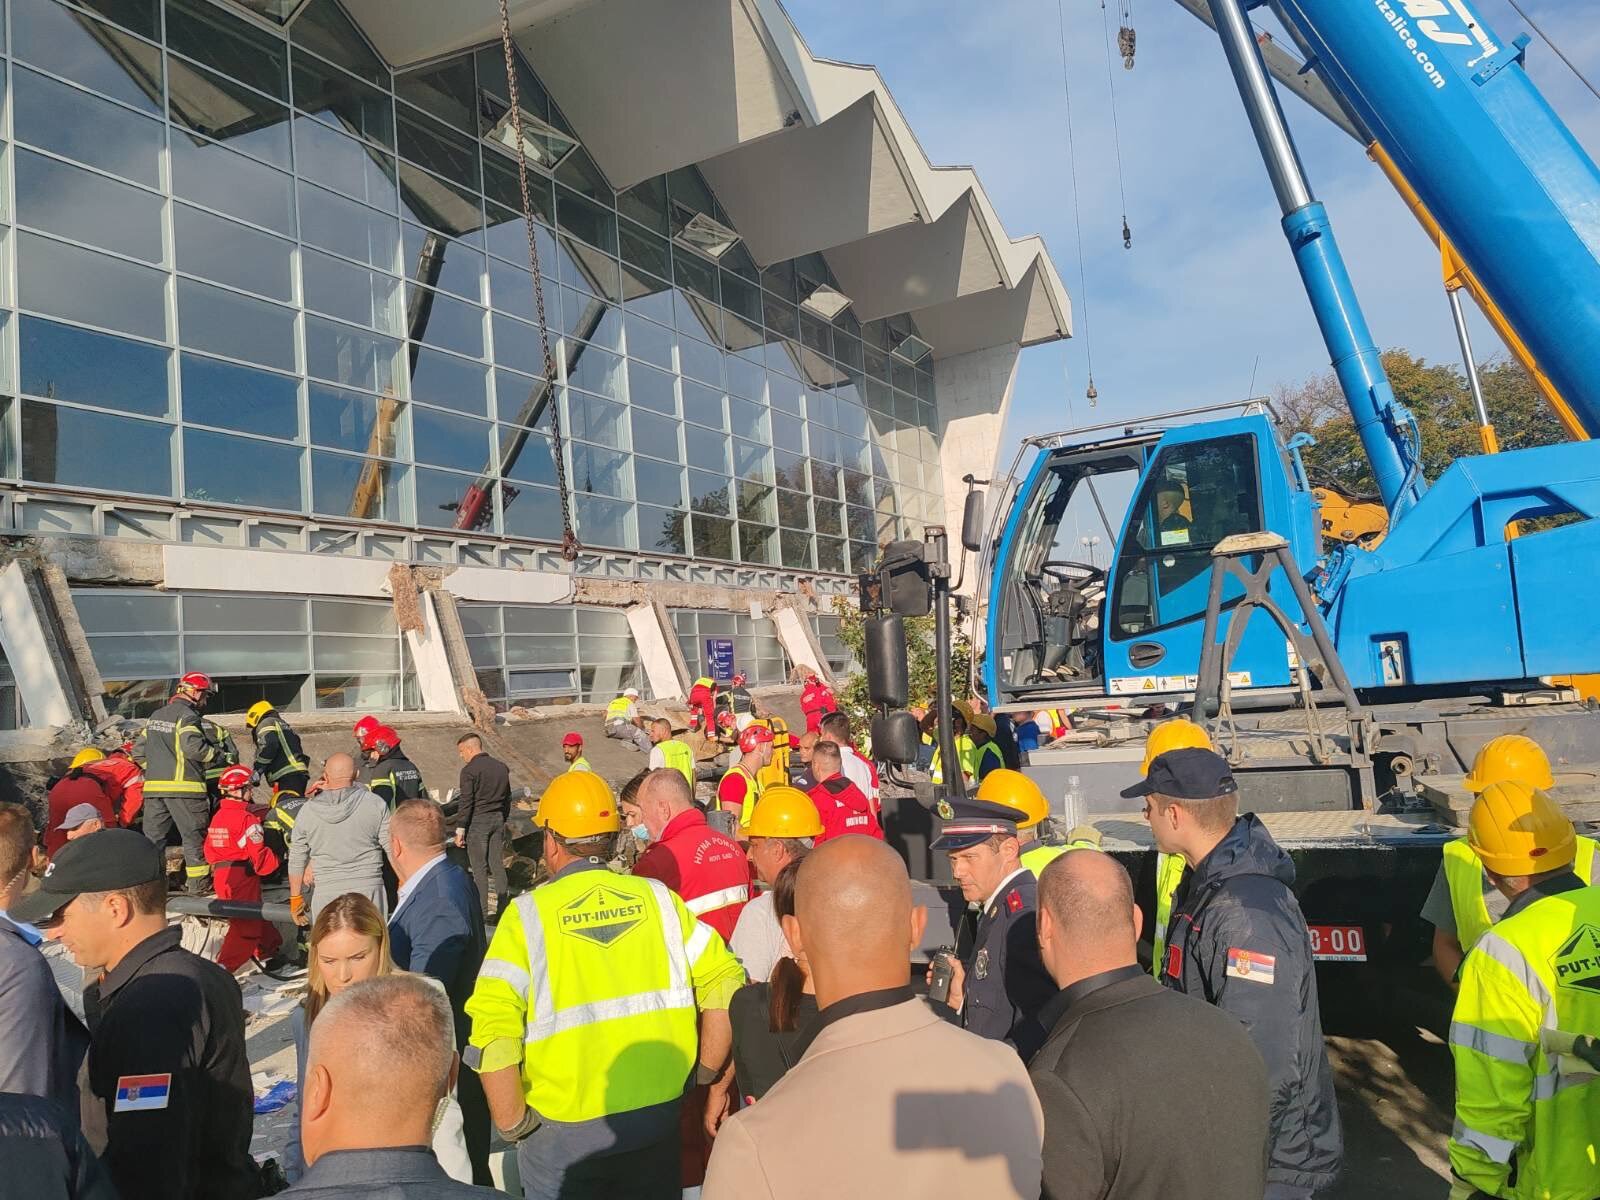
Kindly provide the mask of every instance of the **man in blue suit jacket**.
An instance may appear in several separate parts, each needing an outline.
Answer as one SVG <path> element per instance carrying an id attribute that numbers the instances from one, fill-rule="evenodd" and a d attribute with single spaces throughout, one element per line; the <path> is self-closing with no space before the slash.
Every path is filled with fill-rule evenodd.
<path id="1" fill-rule="evenodd" d="M 453 1010 L 458 1053 L 466 1045 L 471 1026 L 465 1011 L 487 948 L 487 933 L 476 886 L 468 873 L 445 856 L 445 822 L 438 804 L 425 797 L 402 802 L 391 815 L 389 856 L 399 880 L 398 898 L 389 923 L 392 958 L 397 968 L 431 976 L 444 985 Z M 477 1184 L 492 1184 L 488 1168 L 489 1114 L 477 1073 L 463 1068 L 458 1075 L 457 1096 L 464 1117 L 466 1144 Z"/>

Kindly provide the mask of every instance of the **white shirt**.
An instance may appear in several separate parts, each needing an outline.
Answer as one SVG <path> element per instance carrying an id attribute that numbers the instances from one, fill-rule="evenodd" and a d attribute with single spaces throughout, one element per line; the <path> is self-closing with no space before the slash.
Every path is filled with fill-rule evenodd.
<path id="1" fill-rule="evenodd" d="M 652 746 L 649 756 L 648 763 L 648 768 L 652 770 L 663 768 L 667 766 L 661 745 L 659 743 Z"/>
<path id="2" fill-rule="evenodd" d="M 776 965 L 783 958 L 792 956 L 775 910 L 774 897 L 772 891 L 765 891 L 748 903 L 741 912 L 731 938 L 731 948 L 744 967 L 749 978 L 755 982 L 769 981 Z"/>
<path id="3" fill-rule="evenodd" d="M 875 810 L 879 806 L 880 800 L 878 789 L 874 786 L 872 770 L 866 759 L 853 747 L 841 746 L 841 771 L 871 802 Z"/>
<path id="4" fill-rule="evenodd" d="M 391 923 L 414 891 L 427 874 L 446 858 L 446 854 L 441 849 L 440 853 L 426 863 L 404 883 L 399 885 L 394 913 L 389 916 Z"/>

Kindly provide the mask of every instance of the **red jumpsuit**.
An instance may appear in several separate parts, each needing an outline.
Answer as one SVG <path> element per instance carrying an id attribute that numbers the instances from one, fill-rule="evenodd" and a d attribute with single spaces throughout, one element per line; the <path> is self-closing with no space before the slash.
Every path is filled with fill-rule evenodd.
<path id="1" fill-rule="evenodd" d="M 111 801 L 116 819 L 114 823 L 123 827 L 137 827 L 142 809 L 144 776 L 137 763 L 125 754 L 112 754 L 105 758 L 88 764 L 83 768 L 85 772 L 98 778 Z"/>
<path id="2" fill-rule="evenodd" d="M 819 681 L 811 681 L 806 684 L 800 696 L 800 705 L 806 720 L 806 732 L 819 733 L 821 720 L 826 716 L 836 711 L 838 707 L 836 699 L 831 689 Z"/>
<path id="3" fill-rule="evenodd" d="M 709 827 L 705 813 L 696 807 L 675 816 L 664 829 L 661 838 L 642 855 L 633 868 L 636 876 L 657 879 L 678 894 L 690 911 L 729 941 L 738 918 L 749 898 L 751 871 L 747 856 L 736 841 Z"/>
<path id="4" fill-rule="evenodd" d="M 47 826 L 42 840 L 46 854 L 52 857 L 67 841 L 66 832 L 57 829 L 70 809 L 81 804 L 91 804 L 100 812 L 101 818 L 108 828 L 116 824 L 112 801 L 101 779 L 84 768 L 70 770 L 50 789 L 47 799 Z"/>
<path id="5" fill-rule="evenodd" d="M 277 855 L 267 846 L 259 812 L 237 797 L 223 796 L 210 825 L 204 847 L 206 861 L 212 866 L 216 899 L 259 903 L 261 899 L 261 878 L 272 874 L 280 864 Z M 217 958 L 220 965 L 231 972 L 254 957 L 269 958 L 281 948 L 281 936 L 273 925 L 265 920 L 232 919 Z"/>
<path id="6" fill-rule="evenodd" d="M 715 703 L 716 685 L 712 680 L 702 677 L 692 687 L 689 694 L 688 701 L 691 712 L 691 726 L 708 736 L 715 736 Z"/>
<path id="7" fill-rule="evenodd" d="M 856 784 L 841 773 L 819 783 L 808 793 L 816 807 L 823 826 L 824 833 L 816 839 L 817 844 L 845 834 L 861 834 L 881 840 L 886 840 L 870 799 Z"/>

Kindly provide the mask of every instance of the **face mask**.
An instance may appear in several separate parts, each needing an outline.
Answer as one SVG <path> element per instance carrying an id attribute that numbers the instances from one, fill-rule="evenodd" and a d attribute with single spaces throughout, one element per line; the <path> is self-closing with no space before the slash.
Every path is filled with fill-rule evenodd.
<path id="1" fill-rule="evenodd" d="M 649 831 L 646 825 L 641 823 L 630 827 L 630 831 L 635 838 L 641 843 L 648 843 L 650 839 Z"/>

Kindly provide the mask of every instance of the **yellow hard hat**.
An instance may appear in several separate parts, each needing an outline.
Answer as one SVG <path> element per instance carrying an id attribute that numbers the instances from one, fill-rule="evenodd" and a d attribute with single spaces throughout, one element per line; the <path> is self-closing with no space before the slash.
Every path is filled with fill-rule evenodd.
<path id="1" fill-rule="evenodd" d="M 969 727 L 980 730 L 992 738 L 996 736 L 998 727 L 993 715 L 988 713 L 974 712 L 966 719 Z"/>
<path id="2" fill-rule="evenodd" d="M 576 771 L 557 775 L 544 792 L 533 819 L 536 826 L 551 829 L 565 839 L 582 839 L 620 831 L 622 827 L 620 812 L 609 787 L 600 776 L 591 772 Z"/>
<path id="3" fill-rule="evenodd" d="M 1141 775 L 1147 775 L 1151 764 L 1155 758 L 1169 751 L 1182 748 L 1213 749 L 1212 743 L 1204 730 L 1187 718 L 1176 717 L 1157 725 L 1147 737 L 1144 760 L 1141 767 Z"/>
<path id="4" fill-rule="evenodd" d="M 980 783 L 976 795 L 977 800 L 1002 805 L 1016 810 L 1022 815 L 1017 823 L 1020 830 L 1040 823 L 1048 814 L 1048 804 L 1042 791 L 1034 781 L 1019 771 L 998 768 L 991 771 Z"/>
<path id="5" fill-rule="evenodd" d="M 1522 781 L 1504 781 L 1491 783 L 1481 791 L 1469 814 L 1468 843 L 1487 868 L 1499 875 L 1520 876 L 1542 874 L 1572 864 L 1576 854 L 1576 837 L 1573 823 L 1543 791 Z"/>
<path id="6" fill-rule="evenodd" d="M 957 699 L 952 702 L 953 708 L 960 714 L 965 721 L 970 722 L 974 714 L 974 710 L 969 702 L 961 699 Z"/>
<path id="7" fill-rule="evenodd" d="M 70 762 L 69 769 L 77 769 L 89 763 L 103 760 L 106 756 L 100 749 L 93 747 L 86 747 L 78 752 Z"/>
<path id="8" fill-rule="evenodd" d="M 746 837 L 798 838 L 817 837 L 824 832 L 816 806 L 807 794 L 799 788 L 781 784 L 764 789 L 753 807 L 749 824 L 742 827 L 739 832 Z"/>
<path id="9" fill-rule="evenodd" d="M 1474 758 L 1471 770 L 1463 781 L 1468 792 L 1477 793 L 1496 782 L 1519 781 L 1536 788 L 1547 789 L 1554 786 L 1549 759 L 1537 742 L 1523 734 L 1507 734 L 1493 738 L 1482 747 Z"/>
<path id="10" fill-rule="evenodd" d="M 246 712 L 246 725 L 254 728 L 264 716 L 275 709 L 270 702 L 263 700 L 255 703 Z"/>

